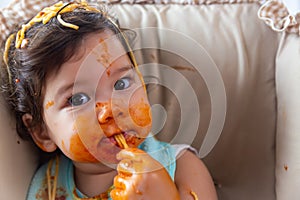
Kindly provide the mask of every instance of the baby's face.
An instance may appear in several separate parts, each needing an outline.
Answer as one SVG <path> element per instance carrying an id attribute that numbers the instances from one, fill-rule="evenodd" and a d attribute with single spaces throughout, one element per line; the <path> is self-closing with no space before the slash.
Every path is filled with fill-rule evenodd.
<path id="1" fill-rule="evenodd" d="M 139 145 L 148 134 L 151 128 L 151 116 L 150 107 L 144 87 L 143 81 L 137 72 L 120 42 L 110 31 L 106 31 L 99 33 L 90 35 L 84 38 L 83 42 L 76 54 L 73 58 L 62 66 L 58 73 L 51 75 L 46 79 L 46 83 L 44 89 L 44 118 L 48 134 L 65 155 L 77 162 L 101 162 L 112 163 L 116 162 L 115 156 L 120 150 L 115 141 L 114 135 L 122 133 L 130 147 L 135 147 Z"/>

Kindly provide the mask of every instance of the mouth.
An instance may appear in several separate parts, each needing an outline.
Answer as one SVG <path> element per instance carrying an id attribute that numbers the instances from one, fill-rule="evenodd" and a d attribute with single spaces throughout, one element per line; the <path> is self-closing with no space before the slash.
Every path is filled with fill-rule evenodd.
<path id="1" fill-rule="evenodd" d="M 117 144 L 120 148 L 124 149 L 128 148 L 128 145 L 125 138 L 123 134 L 116 134 L 118 135 L 114 135 L 114 139 L 116 140 Z"/>
<path id="2" fill-rule="evenodd" d="M 122 132 L 116 133 L 109 137 L 110 142 L 114 144 L 116 146 L 122 149 L 124 149 L 130 147 L 135 147 L 137 146 L 137 142 L 141 140 L 141 138 L 136 136 L 136 134 L 132 131 L 124 131 L 126 132 Z"/>

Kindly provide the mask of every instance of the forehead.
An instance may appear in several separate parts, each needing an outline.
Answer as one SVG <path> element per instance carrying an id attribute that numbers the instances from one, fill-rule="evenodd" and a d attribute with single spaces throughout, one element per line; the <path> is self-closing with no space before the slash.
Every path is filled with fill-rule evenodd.
<path id="1" fill-rule="evenodd" d="M 131 64 L 129 57 L 127 55 L 121 42 L 120 41 L 119 36 L 108 30 L 102 31 L 102 32 L 90 34 L 83 38 L 82 42 L 79 46 L 78 50 L 76 50 L 76 54 L 68 61 L 61 66 L 58 72 L 50 75 L 46 80 L 45 88 L 49 89 L 73 82 L 84 82 L 89 83 L 97 81 L 103 75 L 106 70 L 114 68 L 123 66 L 127 66 Z"/>
<path id="2" fill-rule="evenodd" d="M 57 73 L 51 74 L 48 76 L 47 81 L 57 77 L 57 75 L 63 73 L 64 71 L 68 71 L 68 73 L 76 72 L 78 69 L 82 72 L 87 71 L 91 72 L 92 71 L 97 70 L 99 71 L 100 69 L 104 70 L 110 67 L 112 63 L 116 62 L 119 58 L 127 54 L 120 40 L 120 36 L 115 34 L 109 30 L 105 30 L 103 31 L 89 34 L 84 37 L 81 42 L 77 49 L 75 50 L 75 54 L 65 63 L 61 66 Z"/>
<path id="3" fill-rule="evenodd" d="M 72 57 L 70 61 L 81 61 L 83 65 L 85 61 L 89 59 L 90 60 L 94 59 L 104 66 L 105 67 L 109 67 L 105 65 L 109 65 L 112 63 L 119 57 L 125 54 L 126 53 L 122 44 L 120 41 L 120 34 L 115 34 L 111 31 L 109 30 L 105 30 L 103 31 L 98 33 L 94 33 L 90 34 L 83 38 L 81 45 L 79 45 L 79 47 L 76 51 L 75 55 Z"/>

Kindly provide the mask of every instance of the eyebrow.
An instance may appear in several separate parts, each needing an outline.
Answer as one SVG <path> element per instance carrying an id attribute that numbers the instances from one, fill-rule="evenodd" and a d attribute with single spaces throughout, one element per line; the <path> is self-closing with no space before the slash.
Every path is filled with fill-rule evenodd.
<path id="1" fill-rule="evenodd" d="M 54 99 L 58 99 L 61 95 L 65 93 L 65 92 L 74 88 L 75 84 L 76 83 L 72 82 L 70 83 L 65 85 L 59 88 L 56 93 L 54 97 Z M 134 66 L 129 64 L 114 70 L 111 70 L 111 75 L 117 74 L 128 71 L 134 69 Z M 108 69 L 109 71 L 109 68 Z"/>
<path id="2" fill-rule="evenodd" d="M 57 99 L 58 96 L 64 93 L 69 90 L 74 88 L 75 84 L 76 83 L 72 82 L 63 86 L 58 89 L 55 95 L 55 99 Z M 127 65 L 125 66 L 124 66 L 114 70 L 111 70 L 111 75 L 112 75 L 128 71 L 135 68 L 134 67 L 133 65 Z"/>
<path id="3" fill-rule="evenodd" d="M 74 86 L 74 82 L 73 82 L 69 84 L 67 84 L 59 88 L 56 93 L 54 97 L 54 99 L 59 99 L 61 96 L 63 94 L 67 91 L 72 89 Z"/>
<path id="4" fill-rule="evenodd" d="M 110 75 L 118 74 L 124 72 L 128 71 L 135 68 L 134 67 L 133 65 L 126 65 L 124 66 L 123 66 L 114 70 L 112 70 L 110 71 Z M 109 70 L 110 70 L 110 68 L 106 69 Z"/>

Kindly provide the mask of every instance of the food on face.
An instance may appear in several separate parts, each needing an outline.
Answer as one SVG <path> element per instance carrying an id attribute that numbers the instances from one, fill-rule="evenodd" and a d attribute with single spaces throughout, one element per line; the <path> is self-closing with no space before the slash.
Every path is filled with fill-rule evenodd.
<path id="1" fill-rule="evenodd" d="M 54 105 L 54 101 L 48 101 L 45 107 L 47 109 L 48 109 L 52 106 Z"/>
<path id="2" fill-rule="evenodd" d="M 100 162 L 91 154 L 90 150 L 87 149 L 85 144 L 82 141 L 79 135 L 80 134 L 74 134 L 71 138 L 70 142 L 69 153 L 73 160 L 81 162 L 90 162 L 95 163 Z M 62 148 L 64 149 L 66 148 L 63 142 L 62 144 Z M 67 151 L 66 149 L 65 151 Z"/>
<path id="3" fill-rule="evenodd" d="M 129 148 L 128 147 L 128 145 L 123 135 L 124 134 L 118 134 L 114 136 L 115 139 L 118 145 L 123 149 Z"/>
<path id="4" fill-rule="evenodd" d="M 150 125 L 152 120 L 151 117 L 151 113 L 149 104 L 144 100 L 142 99 L 140 102 L 133 104 L 129 107 L 129 111 L 130 115 L 135 123 L 139 126 L 144 127 L 148 126 Z"/>

